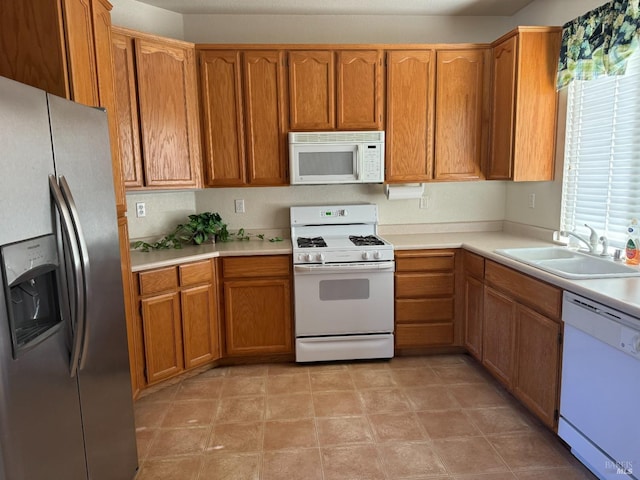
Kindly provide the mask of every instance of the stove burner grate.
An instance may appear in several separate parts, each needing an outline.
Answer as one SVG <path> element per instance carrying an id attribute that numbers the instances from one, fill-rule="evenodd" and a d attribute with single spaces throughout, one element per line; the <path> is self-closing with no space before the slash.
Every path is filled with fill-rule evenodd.
<path id="1" fill-rule="evenodd" d="M 384 242 L 377 237 L 373 235 L 363 236 L 356 236 L 352 235 L 348 237 L 355 246 L 361 246 L 384 245 Z"/>
<path id="2" fill-rule="evenodd" d="M 297 237 L 297 244 L 299 248 L 327 247 L 325 240 L 321 237 L 315 237 L 311 238 L 303 237 Z"/>

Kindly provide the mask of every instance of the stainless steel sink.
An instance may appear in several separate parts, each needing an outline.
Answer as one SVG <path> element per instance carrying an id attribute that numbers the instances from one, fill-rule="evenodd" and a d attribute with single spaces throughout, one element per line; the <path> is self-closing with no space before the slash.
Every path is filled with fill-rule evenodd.
<path id="1" fill-rule="evenodd" d="M 535 247 L 531 248 L 515 248 L 494 250 L 499 254 L 562 277 L 572 279 L 613 278 L 640 276 L 640 268 L 616 262 L 607 257 L 596 256 L 571 250 L 561 247 Z"/>

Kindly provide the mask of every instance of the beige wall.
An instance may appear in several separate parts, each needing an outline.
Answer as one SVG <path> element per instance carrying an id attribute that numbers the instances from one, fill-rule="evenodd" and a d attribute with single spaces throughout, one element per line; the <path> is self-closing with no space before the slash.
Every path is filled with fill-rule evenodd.
<path id="1" fill-rule="evenodd" d="M 553 230 L 559 229 L 561 206 L 563 158 L 564 154 L 564 137 L 566 117 L 566 90 L 560 94 L 558 121 L 556 166 L 555 182 L 539 182 L 507 183 L 507 200 L 505 220 L 541 227 Z M 603 4 L 603 0 L 537 0 L 513 17 L 513 26 L 526 24 L 531 25 L 561 25 Z M 528 203 L 530 193 L 535 195 L 535 208 L 529 208 Z"/>
<path id="2" fill-rule="evenodd" d="M 197 211 L 217 211 L 232 228 L 288 228 L 288 207 L 294 204 L 357 202 L 373 202 L 379 205 L 381 223 L 390 225 L 427 223 L 479 222 L 505 219 L 551 229 L 558 228 L 560 209 L 562 155 L 560 151 L 557 161 L 557 180 L 553 182 L 529 182 L 521 184 L 506 182 L 434 183 L 426 186 L 429 208 L 419 209 L 419 200 L 386 200 L 381 186 L 322 186 L 233 189 L 207 189 L 193 192 L 128 195 L 130 236 L 134 238 L 165 233 Z M 513 17 L 343 16 L 267 15 L 179 15 L 139 3 L 134 0 L 114 0 L 113 24 L 201 43 L 401 43 L 429 43 L 490 42 L 516 25 L 559 25 L 599 5 L 602 0 L 537 0 Z M 135 201 L 144 201 L 147 205 L 147 218 L 135 219 Z M 245 199 L 247 213 L 237 214 L 233 212 L 234 199 Z M 528 208 L 529 193 L 536 194 L 536 208 Z M 560 115 L 560 125 L 564 125 L 564 116 Z M 563 136 L 561 132 L 559 146 L 563 146 Z"/>
<path id="3" fill-rule="evenodd" d="M 183 39 L 184 33 L 182 15 L 177 13 L 155 7 L 133 0 L 109 0 L 113 6 L 112 13 L 112 23 L 115 25 L 178 39 Z"/>

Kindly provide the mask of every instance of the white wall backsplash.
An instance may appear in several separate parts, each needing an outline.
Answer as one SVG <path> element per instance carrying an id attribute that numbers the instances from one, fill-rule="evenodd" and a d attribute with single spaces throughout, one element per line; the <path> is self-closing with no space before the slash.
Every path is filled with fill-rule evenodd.
<path id="1" fill-rule="evenodd" d="M 477 43 L 490 42 L 508 31 L 511 27 L 510 17 L 486 17 L 395 15 L 391 16 L 377 15 L 184 15 L 184 25 L 185 39 L 198 43 L 455 43 L 473 42 Z"/>
<path id="2" fill-rule="evenodd" d="M 129 234 L 131 239 L 146 237 L 160 237 L 175 229 L 176 225 L 188 221 L 188 215 L 196 213 L 195 191 L 181 191 L 179 192 L 147 193 L 136 194 L 132 193 L 127 194 L 127 211 Z M 144 202 L 146 207 L 146 217 L 136 218 L 136 202 Z"/>
<path id="3" fill-rule="evenodd" d="M 111 14 L 112 24 L 118 26 L 177 39 L 183 39 L 184 35 L 183 22 L 183 17 L 181 14 L 156 7 L 133 0 L 110 0 L 113 6 Z"/>

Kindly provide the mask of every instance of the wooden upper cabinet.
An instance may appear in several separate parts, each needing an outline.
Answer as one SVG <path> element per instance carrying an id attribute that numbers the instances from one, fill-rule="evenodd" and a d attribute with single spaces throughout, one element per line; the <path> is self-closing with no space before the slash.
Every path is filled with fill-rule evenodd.
<path id="1" fill-rule="evenodd" d="M 330 130 L 334 128 L 335 122 L 335 91 L 333 51 L 289 51 L 289 86 L 290 106 L 289 125 L 292 130 Z"/>
<path id="2" fill-rule="evenodd" d="M 112 40 L 115 83 L 117 87 L 115 93 L 118 130 L 118 142 L 120 153 L 122 173 L 125 187 L 144 187 L 144 181 L 140 143 L 140 129 L 138 117 L 137 100 L 135 77 L 133 38 L 113 30 L 111 36 Z"/>
<path id="3" fill-rule="evenodd" d="M 433 174 L 433 139 L 435 76 L 435 56 L 432 50 L 419 50 L 417 51 L 391 51 L 387 53 L 386 156 L 386 181 L 390 183 L 397 182 L 431 181 Z"/>
<path id="4" fill-rule="evenodd" d="M 203 129 L 205 152 L 206 186 L 238 186 L 245 183 L 245 174 L 244 161 L 245 155 L 244 142 L 240 51 L 200 51 L 200 62 L 201 107 L 203 120 Z"/>
<path id="5" fill-rule="evenodd" d="M 512 163 L 514 112 L 516 68 L 516 52 L 517 38 L 513 36 L 493 48 L 493 80 L 492 111 L 493 115 L 491 133 L 491 154 L 489 159 L 487 175 L 488 179 L 510 179 L 512 175 Z"/>
<path id="6" fill-rule="evenodd" d="M 95 48 L 93 36 L 93 20 L 91 4 L 92 0 L 63 0 L 63 11 L 65 20 L 64 24 L 67 47 L 68 68 L 71 87 L 71 96 L 74 101 L 92 106 L 100 105 L 97 82 L 97 75 L 95 57 Z"/>
<path id="7" fill-rule="evenodd" d="M 370 51 L 338 51 L 336 60 L 337 68 L 337 128 L 346 130 L 351 129 L 382 129 L 382 51 L 372 50 Z"/>
<path id="8" fill-rule="evenodd" d="M 200 50 L 201 107 L 203 119 L 203 131 L 206 155 L 205 160 L 206 186 L 279 185 L 288 184 L 286 138 L 286 110 L 284 60 L 284 52 L 276 50 L 261 51 L 213 50 Z"/>
<path id="9" fill-rule="evenodd" d="M 489 85 L 486 66 L 488 62 L 489 49 L 471 49 L 467 50 L 446 50 L 437 52 L 436 81 L 435 142 L 435 165 L 434 180 L 477 180 L 482 178 L 482 168 L 487 144 L 484 127 L 487 108 L 485 100 L 489 96 L 485 90 Z"/>
<path id="10" fill-rule="evenodd" d="M 106 109 L 108 117 L 116 203 L 119 216 L 124 216 L 126 211 L 126 197 L 124 188 L 120 156 L 119 141 L 119 134 L 116 97 L 111 32 L 111 5 L 105 0 L 94 0 L 92 7 L 93 26 L 94 30 L 96 63 L 99 96 L 101 105 Z"/>
<path id="11" fill-rule="evenodd" d="M 491 150 L 487 172 L 488 179 L 511 179 L 515 181 L 539 181 L 552 180 L 554 176 L 558 96 L 555 87 L 561 32 L 560 27 L 520 27 L 495 42 L 493 46 L 493 89 Z"/>
<path id="12" fill-rule="evenodd" d="M 243 53 L 243 65 L 246 148 L 248 183 L 254 185 L 279 185 L 288 184 L 288 157 L 286 127 L 286 95 L 284 65 L 284 51 L 248 51 Z"/>
<path id="13" fill-rule="evenodd" d="M 163 39 L 146 37 L 134 39 L 137 76 L 137 89 L 141 128 L 141 142 L 144 160 L 145 185 L 152 187 L 199 187 L 199 125 L 197 108 L 194 47 Z"/>

